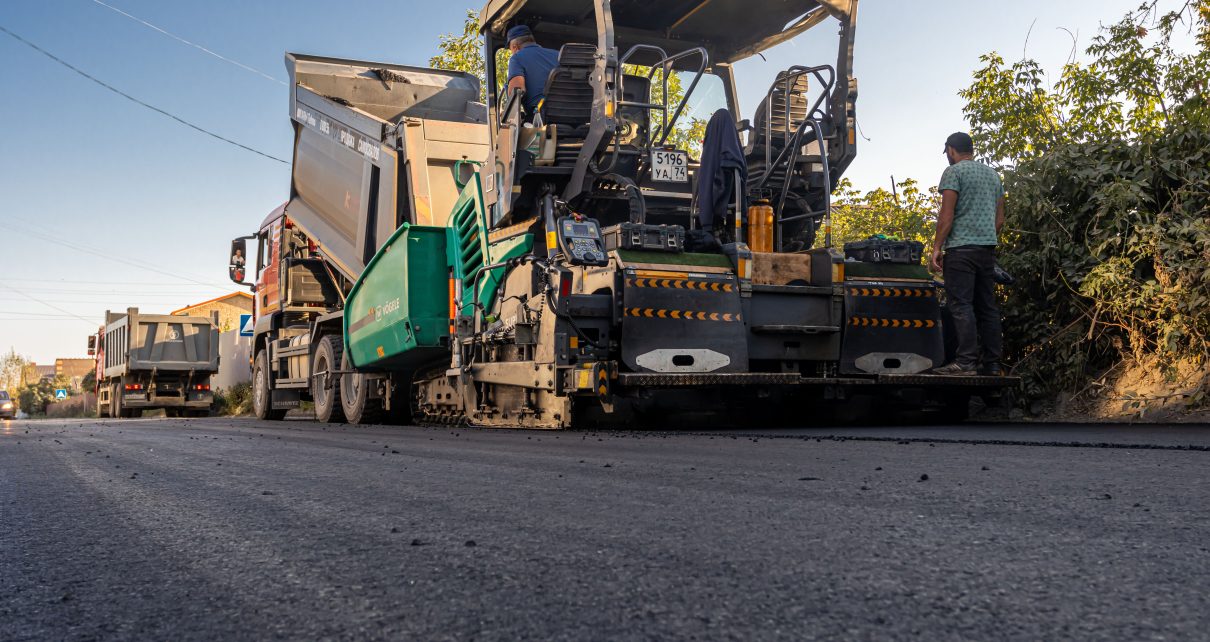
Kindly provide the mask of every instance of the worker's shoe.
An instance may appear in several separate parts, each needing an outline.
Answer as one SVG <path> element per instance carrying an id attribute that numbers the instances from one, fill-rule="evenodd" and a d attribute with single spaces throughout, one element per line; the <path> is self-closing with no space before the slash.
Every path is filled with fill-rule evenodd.
<path id="1" fill-rule="evenodd" d="M 975 376 L 978 372 L 972 367 L 965 366 L 956 362 L 955 362 L 933 369 L 931 374 L 946 376 Z"/>
<path id="2" fill-rule="evenodd" d="M 1000 377 L 1004 375 L 1004 372 L 999 363 L 988 363 L 982 365 L 979 370 L 979 375 L 984 376 Z"/>

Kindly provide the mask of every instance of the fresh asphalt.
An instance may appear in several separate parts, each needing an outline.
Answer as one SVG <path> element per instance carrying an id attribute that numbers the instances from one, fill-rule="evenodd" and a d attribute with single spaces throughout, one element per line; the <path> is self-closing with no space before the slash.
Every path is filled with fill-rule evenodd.
<path id="1" fill-rule="evenodd" d="M 245 419 L 0 421 L 0 639 L 701 639 L 1207 639 L 1210 626 L 1210 427 L 983 425 L 949 427 L 657 432 L 528 432 L 441 428 L 335 427 L 307 421 L 261 422 Z"/>

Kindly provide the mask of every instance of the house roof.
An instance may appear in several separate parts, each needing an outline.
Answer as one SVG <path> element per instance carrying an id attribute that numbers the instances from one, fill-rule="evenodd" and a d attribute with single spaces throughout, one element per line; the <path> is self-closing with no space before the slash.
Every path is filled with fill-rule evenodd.
<path id="1" fill-rule="evenodd" d="M 253 301 L 253 297 L 248 293 L 240 291 L 236 291 L 215 298 L 186 306 L 171 312 L 170 315 L 182 315 L 193 309 L 209 304 L 221 302 L 234 298 L 243 298 L 249 301 Z"/>

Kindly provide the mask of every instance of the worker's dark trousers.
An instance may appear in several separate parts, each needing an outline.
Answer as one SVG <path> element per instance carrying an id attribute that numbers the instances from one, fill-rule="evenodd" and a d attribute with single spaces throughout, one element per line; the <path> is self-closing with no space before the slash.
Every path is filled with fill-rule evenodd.
<path id="1" fill-rule="evenodd" d="M 986 365 L 999 364 L 1002 352 L 1002 333 L 1000 312 L 994 289 L 995 246 L 961 246 L 945 250 L 943 266 L 948 307 L 952 317 L 954 335 L 957 340 L 955 362 L 969 369 L 976 369 L 980 363 Z"/>

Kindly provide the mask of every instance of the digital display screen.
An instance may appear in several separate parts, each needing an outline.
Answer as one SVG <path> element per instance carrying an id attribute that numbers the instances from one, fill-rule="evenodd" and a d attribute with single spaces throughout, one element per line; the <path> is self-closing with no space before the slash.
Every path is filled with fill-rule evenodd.
<path id="1" fill-rule="evenodd" d="M 591 226 L 584 224 L 577 224 L 573 226 L 573 235 L 581 237 L 589 237 L 593 236 L 591 230 Z"/>

